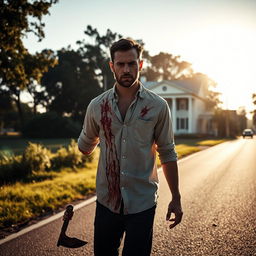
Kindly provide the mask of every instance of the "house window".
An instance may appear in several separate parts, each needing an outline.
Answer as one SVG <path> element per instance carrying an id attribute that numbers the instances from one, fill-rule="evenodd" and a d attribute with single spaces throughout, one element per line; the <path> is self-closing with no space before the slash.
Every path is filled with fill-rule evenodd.
<path id="1" fill-rule="evenodd" d="M 177 118 L 176 123 L 176 129 L 179 130 L 188 130 L 188 118 Z"/>
<path id="2" fill-rule="evenodd" d="M 177 110 L 188 110 L 188 99 L 186 98 L 181 98 L 177 99 Z"/>

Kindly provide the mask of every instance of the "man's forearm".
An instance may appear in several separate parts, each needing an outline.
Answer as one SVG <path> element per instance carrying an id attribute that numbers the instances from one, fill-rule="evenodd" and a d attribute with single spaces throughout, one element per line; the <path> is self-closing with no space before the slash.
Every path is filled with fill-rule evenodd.
<path id="1" fill-rule="evenodd" d="M 180 196 L 179 185 L 178 167 L 176 161 L 170 161 L 163 164 L 162 165 L 163 171 L 164 173 L 168 184 L 174 200 L 180 200 L 181 194 Z"/>

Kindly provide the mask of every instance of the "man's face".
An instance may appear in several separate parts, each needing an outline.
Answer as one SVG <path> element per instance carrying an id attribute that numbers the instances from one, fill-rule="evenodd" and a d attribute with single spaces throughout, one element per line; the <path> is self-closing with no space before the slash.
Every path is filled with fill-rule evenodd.
<path id="1" fill-rule="evenodd" d="M 138 56 L 137 55 L 136 49 L 131 49 L 127 51 L 119 51 L 115 52 L 114 57 L 114 61 L 110 63 L 110 67 L 113 73 L 118 84 L 122 86 L 127 88 L 131 87 L 138 82 L 139 74 L 142 68 L 143 61 L 139 60 Z"/>

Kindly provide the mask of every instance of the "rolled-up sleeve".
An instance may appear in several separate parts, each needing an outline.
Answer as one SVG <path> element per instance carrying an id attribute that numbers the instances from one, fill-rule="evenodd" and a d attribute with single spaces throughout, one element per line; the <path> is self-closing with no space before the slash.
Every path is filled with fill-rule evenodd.
<path id="1" fill-rule="evenodd" d="M 78 139 L 78 146 L 81 151 L 89 154 L 92 153 L 95 148 L 99 142 L 99 127 L 96 122 L 94 113 L 93 102 L 91 102 L 87 108 L 87 109 L 83 125 L 83 128 Z"/>
<path id="2" fill-rule="evenodd" d="M 157 146 L 157 152 L 159 153 L 159 157 L 162 164 L 171 161 L 177 161 L 177 155 L 175 150 L 174 137 L 172 125 L 170 109 L 169 108 L 167 102 L 165 102 L 159 115 L 159 118 L 157 123 L 155 127 L 155 142 Z"/>

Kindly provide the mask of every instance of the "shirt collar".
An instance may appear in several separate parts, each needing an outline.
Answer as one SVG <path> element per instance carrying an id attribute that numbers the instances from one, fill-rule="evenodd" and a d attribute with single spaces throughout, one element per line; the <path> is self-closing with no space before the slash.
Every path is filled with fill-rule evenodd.
<path id="1" fill-rule="evenodd" d="M 139 98 L 144 98 L 145 96 L 145 89 L 142 83 L 139 80 L 139 86 L 140 86 L 137 92 L 136 96 L 141 97 Z M 116 82 L 111 90 L 110 99 L 114 99 L 118 100 L 118 95 L 116 91 Z"/>

